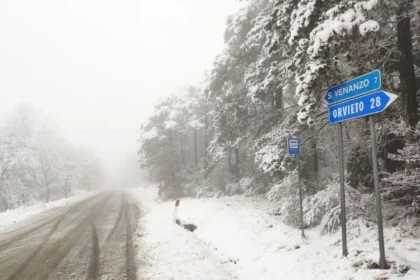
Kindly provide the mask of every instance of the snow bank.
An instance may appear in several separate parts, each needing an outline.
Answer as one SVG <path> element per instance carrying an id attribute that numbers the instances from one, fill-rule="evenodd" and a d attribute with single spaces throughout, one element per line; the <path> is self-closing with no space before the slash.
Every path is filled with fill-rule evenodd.
<path id="1" fill-rule="evenodd" d="M 7 227 L 11 226 L 42 212 L 46 210 L 64 206 L 70 204 L 83 200 L 92 195 L 93 193 L 86 192 L 82 191 L 78 191 L 74 196 L 67 198 L 54 201 L 51 201 L 47 203 L 41 203 L 33 205 L 28 207 L 22 206 L 18 208 L 0 213 L 0 232 L 4 231 Z"/>
<path id="2" fill-rule="evenodd" d="M 138 257 L 140 269 L 138 273 L 141 279 L 154 279 L 158 280 L 173 279 L 235 279 L 213 253 L 211 249 L 206 246 L 198 239 L 193 236 L 191 232 L 186 231 L 174 223 L 173 219 L 174 203 L 155 203 L 154 200 L 157 192 L 155 187 L 141 188 L 132 192 L 132 197 L 142 202 L 142 217 L 139 225 L 142 227 L 138 229 L 136 244 L 140 249 Z"/>
<path id="3" fill-rule="evenodd" d="M 294 279 L 351 279 L 355 280 L 366 279 L 375 279 L 381 275 L 390 279 L 420 279 L 420 240 L 414 238 L 415 233 L 407 233 L 403 237 L 398 229 L 391 229 L 386 232 L 386 251 L 388 261 L 392 262 L 393 269 L 386 271 L 366 269 L 379 255 L 375 229 L 369 229 L 355 238 L 349 237 L 349 258 L 341 258 L 340 232 L 327 236 L 321 236 L 318 230 L 306 231 L 307 238 L 302 240 L 299 230 L 284 225 L 277 216 L 270 215 L 271 209 L 279 206 L 262 199 L 236 196 L 230 197 L 203 199 L 182 199 L 179 208 L 179 215 L 182 221 L 199 226 L 193 234 L 174 224 L 172 217 L 174 208 L 174 202 L 159 202 L 149 201 L 144 203 L 146 210 L 144 221 L 144 237 L 139 239 L 141 246 L 140 259 L 146 264 L 138 274 L 147 279 Z M 135 193 L 139 200 L 144 201 L 141 188 Z M 407 274 L 401 275 L 405 264 L 411 267 Z"/>

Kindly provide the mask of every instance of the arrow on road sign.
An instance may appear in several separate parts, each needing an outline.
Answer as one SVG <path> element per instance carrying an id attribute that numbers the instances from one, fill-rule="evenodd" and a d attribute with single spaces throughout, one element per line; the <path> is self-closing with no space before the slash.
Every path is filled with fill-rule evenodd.
<path id="1" fill-rule="evenodd" d="M 353 99 L 348 101 L 333 105 L 329 107 L 329 120 L 330 124 L 332 124 L 352 119 L 366 116 L 382 112 L 399 97 L 395 94 L 382 91 L 378 91 L 373 93 Z"/>
<path id="2" fill-rule="evenodd" d="M 381 89 L 381 74 L 380 70 L 376 70 L 354 79 L 328 89 L 326 93 L 322 97 L 321 101 L 329 105 L 344 101 L 362 95 Z"/>

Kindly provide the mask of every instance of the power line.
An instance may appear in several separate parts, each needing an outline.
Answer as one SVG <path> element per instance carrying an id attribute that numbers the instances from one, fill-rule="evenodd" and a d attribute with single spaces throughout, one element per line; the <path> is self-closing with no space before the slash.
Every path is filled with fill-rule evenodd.
<path id="1" fill-rule="evenodd" d="M 103 133 L 119 133 L 132 132 L 136 132 L 140 133 L 142 131 L 139 129 L 116 129 L 114 130 L 94 130 L 74 131 L 55 131 L 35 132 L 9 132 L 11 133 L 0 132 L 0 135 L 42 135 L 61 134 L 82 134 Z"/>

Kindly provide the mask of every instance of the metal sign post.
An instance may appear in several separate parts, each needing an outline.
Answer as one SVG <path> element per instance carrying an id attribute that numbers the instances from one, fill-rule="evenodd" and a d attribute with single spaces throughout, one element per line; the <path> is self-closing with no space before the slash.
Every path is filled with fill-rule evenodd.
<path id="1" fill-rule="evenodd" d="M 338 123 L 339 138 L 340 176 L 341 212 L 342 216 L 341 218 L 343 242 L 343 256 L 346 256 L 348 252 L 347 248 L 345 207 L 344 178 L 343 143 L 341 122 L 352 119 L 367 116 L 369 117 L 371 136 L 373 170 L 375 190 L 379 246 L 380 253 L 379 268 L 384 269 L 386 265 L 384 244 L 382 212 L 378 170 L 376 134 L 375 124 L 373 115 L 382 112 L 394 102 L 398 96 L 394 94 L 383 91 L 378 91 L 354 99 L 333 105 L 329 107 L 329 121 L 331 124 Z"/>
<path id="2" fill-rule="evenodd" d="M 331 88 L 323 95 L 322 102 L 328 105 L 330 124 L 338 123 L 339 153 L 340 183 L 341 209 L 342 242 L 343 250 L 343 256 L 347 256 L 348 252 L 347 247 L 346 222 L 345 197 L 344 154 L 343 147 L 342 122 L 348 120 L 368 116 L 370 125 L 372 150 L 373 170 L 375 190 L 379 245 L 380 255 L 379 266 L 382 270 L 386 268 L 386 264 L 384 244 L 381 198 L 379 183 L 376 138 L 375 121 L 373 115 L 382 112 L 394 102 L 398 97 L 397 95 L 382 91 L 381 71 L 377 70 Z"/>
<path id="3" fill-rule="evenodd" d="M 372 152 L 373 168 L 374 182 L 376 202 L 377 221 L 378 225 L 378 235 L 380 255 L 379 264 L 379 269 L 385 269 L 386 267 L 385 250 L 384 245 L 383 222 L 382 213 L 381 198 L 379 182 L 378 168 L 377 153 L 376 132 L 375 123 L 375 117 L 370 115 L 369 119 L 371 138 Z"/>
<path id="4" fill-rule="evenodd" d="M 339 146 L 339 152 L 340 186 L 341 209 L 341 216 L 342 238 L 342 252 L 343 256 L 347 256 L 348 254 L 347 241 L 347 232 L 346 223 L 347 221 L 346 216 L 345 197 L 345 193 L 344 160 L 343 134 L 342 130 L 342 123 L 338 123 L 337 128 L 338 132 Z"/>
<path id="5" fill-rule="evenodd" d="M 303 199 L 301 183 L 300 166 L 299 153 L 300 155 L 300 139 L 298 138 L 289 138 L 288 141 L 288 153 L 296 155 L 297 165 L 298 181 L 300 208 L 301 232 L 303 238 L 304 236 L 305 238 L 304 230 L 303 209 Z"/>
<path id="6" fill-rule="evenodd" d="M 303 212 L 303 202 L 302 191 L 301 180 L 300 169 L 300 165 L 299 154 L 296 155 L 297 160 L 298 178 L 299 192 L 300 208 L 301 232 L 302 237 L 305 237 L 304 229 Z"/>

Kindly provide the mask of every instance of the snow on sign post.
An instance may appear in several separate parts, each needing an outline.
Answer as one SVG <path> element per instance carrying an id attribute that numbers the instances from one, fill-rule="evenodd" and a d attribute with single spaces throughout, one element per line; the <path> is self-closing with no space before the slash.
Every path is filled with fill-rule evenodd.
<path id="1" fill-rule="evenodd" d="M 300 139 L 298 138 L 288 138 L 288 143 L 287 141 L 288 149 L 288 154 L 295 155 L 296 155 L 298 175 L 298 181 L 300 205 L 301 231 L 302 237 L 305 237 L 304 231 L 303 212 L 303 205 L 302 190 L 301 185 L 300 166 L 300 162 L 299 158 L 300 150 Z"/>
<path id="2" fill-rule="evenodd" d="M 347 247 L 346 218 L 344 176 L 344 160 L 343 141 L 342 122 L 348 120 L 368 116 L 370 125 L 371 135 L 372 154 L 377 216 L 378 228 L 379 250 L 380 251 L 379 266 L 381 269 L 385 269 L 386 265 L 383 230 L 382 210 L 379 183 L 377 156 L 375 120 L 373 115 L 383 111 L 388 107 L 396 100 L 398 96 L 394 94 L 382 91 L 381 78 L 381 72 L 377 70 L 331 88 L 323 95 L 322 102 L 328 104 L 329 118 L 330 124 L 338 123 L 339 157 L 340 179 L 341 213 L 342 237 L 343 256 L 347 256 L 348 252 Z"/>

